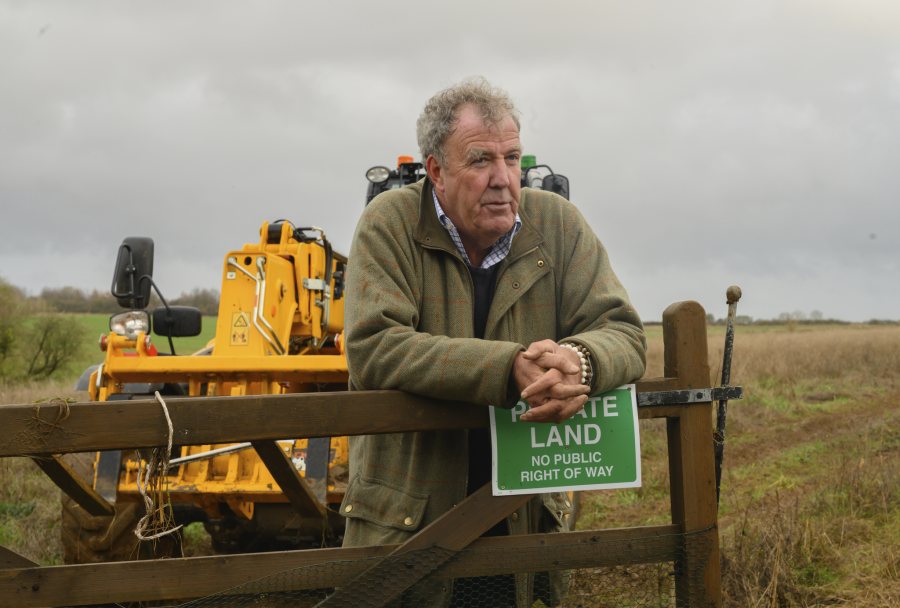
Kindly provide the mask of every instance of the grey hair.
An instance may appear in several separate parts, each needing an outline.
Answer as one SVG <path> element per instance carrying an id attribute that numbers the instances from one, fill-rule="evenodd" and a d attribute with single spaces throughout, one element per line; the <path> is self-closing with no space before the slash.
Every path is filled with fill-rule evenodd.
<path id="1" fill-rule="evenodd" d="M 432 154 L 443 167 L 446 163 L 444 144 L 456 127 L 459 109 L 464 105 L 470 104 L 475 106 L 480 112 L 485 124 L 494 125 L 498 124 L 508 115 L 514 120 L 517 129 L 520 129 L 519 113 L 511 99 L 505 91 L 493 86 L 483 77 L 469 78 L 439 92 L 429 99 L 417 121 L 417 139 L 423 163 Z"/>

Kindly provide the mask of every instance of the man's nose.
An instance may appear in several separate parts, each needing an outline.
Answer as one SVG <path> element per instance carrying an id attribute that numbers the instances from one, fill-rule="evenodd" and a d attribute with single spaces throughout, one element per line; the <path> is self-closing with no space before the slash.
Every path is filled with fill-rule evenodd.
<path id="1" fill-rule="evenodd" d="M 490 186 L 494 188 L 508 188 L 511 182 L 509 172 L 509 168 L 504 159 L 496 159 L 491 165 Z"/>

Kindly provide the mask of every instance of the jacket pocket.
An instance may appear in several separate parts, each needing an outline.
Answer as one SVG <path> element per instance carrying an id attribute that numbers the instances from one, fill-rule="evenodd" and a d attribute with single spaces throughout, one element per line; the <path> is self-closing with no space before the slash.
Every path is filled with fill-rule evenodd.
<path id="1" fill-rule="evenodd" d="M 543 509 L 544 515 L 541 519 L 542 532 L 553 532 L 569 529 L 568 521 L 571 513 L 571 504 L 566 493 L 556 492 L 541 495 Z"/>
<path id="2" fill-rule="evenodd" d="M 393 486 L 375 478 L 356 477 L 350 482 L 341 506 L 341 514 L 348 518 L 356 518 L 383 526 L 409 532 L 416 530 L 422 523 L 428 499 L 428 494 L 415 493 Z"/>

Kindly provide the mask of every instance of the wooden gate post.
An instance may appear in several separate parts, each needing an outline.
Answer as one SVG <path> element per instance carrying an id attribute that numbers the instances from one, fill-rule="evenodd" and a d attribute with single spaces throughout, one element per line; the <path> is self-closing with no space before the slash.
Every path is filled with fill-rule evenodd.
<path id="1" fill-rule="evenodd" d="M 722 607 L 712 424 L 712 402 L 681 407 L 679 416 L 667 418 L 672 523 L 680 525 L 685 536 L 683 556 L 676 561 L 676 604 L 679 608 Z M 703 388 L 710 384 L 705 311 L 696 301 L 674 303 L 666 309 L 663 316 L 665 376 L 678 378 L 679 388 Z"/>

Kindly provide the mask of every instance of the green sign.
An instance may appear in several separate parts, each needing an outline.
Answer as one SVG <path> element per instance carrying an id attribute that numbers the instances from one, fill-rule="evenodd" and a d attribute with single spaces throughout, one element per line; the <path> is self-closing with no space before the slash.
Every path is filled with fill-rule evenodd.
<path id="1" fill-rule="evenodd" d="M 494 495 L 527 494 L 556 491 L 641 487 L 639 431 L 635 387 L 632 383 L 590 398 L 584 408 L 570 419 L 560 424 L 521 421 L 520 417 L 529 407 L 523 400 L 511 409 L 490 407 L 492 443 L 492 482 Z"/>

